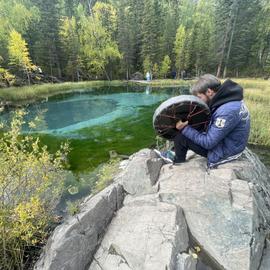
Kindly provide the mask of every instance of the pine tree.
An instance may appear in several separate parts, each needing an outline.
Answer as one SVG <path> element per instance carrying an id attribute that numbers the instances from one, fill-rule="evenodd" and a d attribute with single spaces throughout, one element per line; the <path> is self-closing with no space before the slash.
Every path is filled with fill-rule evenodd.
<path id="1" fill-rule="evenodd" d="M 168 55 L 166 55 L 163 60 L 161 64 L 160 73 L 160 77 L 162 78 L 166 78 L 167 75 L 170 69 L 171 63 L 171 61 Z"/>
<path id="2" fill-rule="evenodd" d="M 25 37 L 27 36 L 27 32 L 31 24 L 36 22 L 38 20 L 37 9 L 33 6 L 27 6 L 25 1 L 10 0 L 8 1 L 4 0 L 0 0 L 0 54 L 3 58 L 5 63 L 8 58 L 8 52 L 7 48 L 8 44 L 8 37 L 11 29 L 13 29 L 20 33 Z"/>
<path id="3" fill-rule="evenodd" d="M 248 7 L 245 2 L 245 0 L 238 1 L 238 12 L 237 17 L 234 23 L 233 40 L 232 38 L 227 57 L 226 67 L 230 75 L 238 76 L 240 72 L 244 74 L 251 71 L 252 72 L 256 70 L 256 65 L 258 62 L 258 51 L 255 45 L 258 39 L 258 25 L 257 21 L 261 10 L 256 0 L 250 0 Z M 226 76 L 226 72 L 224 72 L 224 77 Z"/>
<path id="4" fill-rule="evenodd" d="M 164 6 L 164 14 L 165 14 L 164 18 L 164 22 L 162 26 L 162 30 L 160 34 L 161 36 L 161 55 L 159 55 L 163 58 L 166 54 L 167 55 L 171 58 L 169 59 L 174 59 L 174 50 L 173 52 L 175 38 L 178 26 L 179 26 L 179 9 L 177 8 L 179 4 L 177 0 L 175 1 L 168 1 Z"/>
<path id="5" fill-rule="evenodd" d="M 59 36 L 60 30 L 61 0 L 36 0 L 35 3 L 39 9 L 40 15 L 40 21 L 36 26 L 36 30 L 37 40 L 35 44 L 35 51 L 34 49 L 35 60 L 42 68 L 45 72 L 53 76 L 62 77 L 61 60 L 61 56 L 60 38 Z"/>
<path id="6" fill-rule="evenodd" d="M 116 9 L 110 4 L 105 3 L 101 2 L 96 2 L 92 10 L 94 16 L 100 21 L 102 25 L 111 36 L 114 40 L 116 36 L 117 19 L 117 16 Z"/>
<path id="7" fill-rule="evenodd" d="M 76 7 L 78 4 L 77 2 L 79 1 L 69 0 L 64 0 L 65 12 L 66 15 L 70 18 L 74 16 L 76 11 Z"/>
<path id="8" fill-rule="evenodd" d="M 193 48 L 195 56 L 193 66 L 195 66 L 196 77 L 197 76 L 206 71 L 211 69 L 211 65 L 213 61 L 214 55 L 213 57 L 214 43 L 211 38 L 214 32 L 214 24 L 213 17 L 214 13 L 213 8 L 213 1 L 209 0 L 200 0 L 197 5 L 196 10 L 193 17 L 193 33 L 194 37 Z"/>
<path id="9" fill-rule="evenodd" d="M 122 69 L 125 74 L 126 79 L 128 80 L 133 72 L 136 71 L 137 66 L 136 57 L 136 47 L 137 43 L 136 38 L 136 31 L 133 31 L 133 27 L 131 18 L 134 14 L 130 4 L 131 4 L 129 0 L 125 1 L 121 1 L 118 7 L 118 13 L 117 28 L 118 30 L 117 37 L 119 49 L 123 56 L 121 63 Z"/>
<path id="10" fill-rule="evenodd" d="M 13 29 L 10 33 L 8 48 L 9 53 L 10 65 L 22 70 L 27 75 L 29 86 L 30 84 L 30 75 L 29 75 L 32 69 L 34 69 L 34 65 L 33 65 L 31 60 L 29 54 L 26 42 L 25 41 L 22 37 L 21 34 L 14 30 Z"/>
<path id="11" fill-rule="evenodd" d="M 153 74 L 153 78 L 159 78 L 159 74 L 160 76 L 159 71 L 159 67 L 157 63 L 154 63 L 152 73 Z"/>
<path id="12" fill-rule="evenodd" d="M 266 57 L 265 63 L 263 69 L 267 77 L 270 77 L 270 53 L 269 51 Z"/>
<path id="13" fill-rule="evenodd" d="M 235 23 L 237 19 L 238 13 L 238 1 L 236 0 L 230 1 L 232 0 L 216 0 L 217 2 L 215 13 L 216 15 L 217 37 L 216 35 L 217 45 L 218 50 L 217 53 L 218 57 L 217 76 L 221 76 L 222 72 L 222 68 L 226 73 L 226 69 L 231 48 L 230 50 L 234 34 L 235 28 Z"/>
<path id="14" fill-rule="evenodd" d="M 268 73 L 267 75 L 269 78 L 270 54 L 270 15 L 269 17 L 270 11 L 270 5 L 269 1 L 261 0 L 260 3 L 260 13 L 259 13 L 257 26 L 258 32 L 257 38 L 258 50 L 258 60 L 260 67 L 265 71 L 266 69 Z"/>
<path id="15" fill-rule="evenodd" d="M 143 66 L 144 74 L 146 74 L 148 72 L 152 73 L 152 65 L 153 65 L 151 61 L 149 56 L 146 56 L 146 57 L 143 62 Z"/>
<path id="16" fill-rule="evenodd" d="M 132 35 L 132 39 L 134 43 L 134 66 L 135 70 L 142 70 L 143 59 L 142 54 L 143 34 L 143 20 L 144 8 L 145 4 L 144 0 L 131 0 L 130 7 L 130 22 L 131 28 L 130 28 Z"/>
<path id="17" fill-rule="evenodd" d="M 161 53 L 160 46 L 160 37 L 162 18 L 162 14 L 161 7 L 158 1 L 159 0 L 145 0 L 144 3 L 144 9 L 142 25 L 142 49 L 141 53 L 142 59 L 144 59 L 148 56 L 149 57 L 151 62 L 158 60 L 158 63 L 161 59 L 160 58 L 160 51 Z"/>
<path id="18" fill-rule="evenodd" d="M 196 10 L 197 1 L 191 0 L 181 0 L 179 4 L 179 22 L 177 23 L 181 23 L 185 28 L 186 29 L 191 29 L 193 25 L 193 16 Z"/>
<path id="19" fill-rule="evenodd" d="M 166 55 L 170 56 L 172 69 L 175 65 L 179 75 L 184 69 L 188 74 L 197 75 L 206 72 L 217 72 L 218 76 L 237 75 L 259 75 L 267 69 L 270 49 L 270 5 L 268 0 L 192 0 L 101 0 L 0 0 L 1 15 L 0 20 L 0 53 L 3 57 L 2 67 L 8 70 L 8 37 L 11 28 L 22 34 L 28 46 L 29 52 L 34 63 L 41 66 L 44 73 L 68 79 L 75 80 L 96 76 L 94 70 L 99 74 L 106 72 L 109 77 L 116 76 L 130 78 L 130 74 L 144 68 L 143 62 L 149 57 L 149 61 L 160 67 L 163 60 Z M 93 66 L 89 65 L 89 56 L 86 41 L 93 45 L 93 51 L 91 59 L 103 59 L 98 57 L 97 43 L 102 43 L 108 40 L 111 53 L 100 44 L 100 53 L 108 55 L 101 62 L 102 69 L 92 67 L 99 65 L 98 60 Z M 176 45 L 177 30 L 181 24 L 185 29 L 184 41 L 178 40 Z M 94 21 L 83 26 L 80 21 L 83 14 L 87 20 L 95 17 Z M 123 57 L 116 56 L 118 47 Z M 85 26 L 91 32 L 86 34 Z M 97 34 L 92 33 L 95 27 Z M 95 42 L 100 38 L 101 42 Z"/>
<path id="20" fill-rule="evenodd" d="M 79 54 L 80 50 L 79 37 L 77 31 L 77 22 L 75 17 L 70 17 L 72 18 L 66 18 L 63 20 L 60 32 L 61 42 L 63 46 L 65 57 L 66 62 L 65 65 L 65 71 L 67 76 L 73 81 L 76 79 L 78 82 L 80 80 L 80 76 L 81 62 Z"/>
<path id="21" fill-rule="evenodd" d="M 187 57 L 187 53 L 185 50 L 187 42 L 187 37 L 185 29 L 186 28 L 182 25 L 180 25 L 177 31 L 174 47 L 175 55 L 176 59 L 175 60 L 175 65 L 177 69 L 177 73 L 178 79 L 180 75 L 182 70 L 186 69 L 188 60 Z"/>

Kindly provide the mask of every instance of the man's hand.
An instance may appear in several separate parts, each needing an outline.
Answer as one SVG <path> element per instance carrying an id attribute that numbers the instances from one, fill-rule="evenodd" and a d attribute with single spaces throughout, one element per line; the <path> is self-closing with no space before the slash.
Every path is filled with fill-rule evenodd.
<path id="1" fill-rule="evenodd" d="M 176 129 L 180 130 L 179 131 L 183 129 L 184 127 L 188 125 L 188 121 L 182 122 L 181 120 L 177 122 L 176 125 Z"/>

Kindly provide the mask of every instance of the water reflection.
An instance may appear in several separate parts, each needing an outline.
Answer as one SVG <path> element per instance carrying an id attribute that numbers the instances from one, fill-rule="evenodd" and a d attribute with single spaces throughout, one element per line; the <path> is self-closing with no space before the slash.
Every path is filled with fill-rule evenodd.
<path id="1" fill-rule="evenodd" d="M 145 94 L 148 95 L 151 93 L 151 86 L 149 85 L 147 85 L 145 90 Z"/>

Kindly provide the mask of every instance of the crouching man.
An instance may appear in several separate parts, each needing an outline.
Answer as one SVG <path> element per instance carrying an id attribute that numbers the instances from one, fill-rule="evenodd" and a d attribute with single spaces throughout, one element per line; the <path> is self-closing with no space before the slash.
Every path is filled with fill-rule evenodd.
<path id="1" fill-rule="evenodd" d="M 191 93 L 207 103 L 211 111 L 211 119 L 207 131 L 203 132 L 198 131 L 188 125 L 188 122 L 177 121 L 176 127 L 179 131 L 174 140 L 175 156 L 174 161 L 175 165 L 184 162 L 186 158 L 187 150 L 190 149 L 199 155 L 207 157 L 208 167 L 211 168 L 238 158 L 246 147 L 250 131 L 250 116 L 248 110 L 243 101 L 243 88 L 236 83 L 228 79 L 222 85 L 218 78 L 210 74 L 204 74 L 199 79 L 191 89 Z"/>

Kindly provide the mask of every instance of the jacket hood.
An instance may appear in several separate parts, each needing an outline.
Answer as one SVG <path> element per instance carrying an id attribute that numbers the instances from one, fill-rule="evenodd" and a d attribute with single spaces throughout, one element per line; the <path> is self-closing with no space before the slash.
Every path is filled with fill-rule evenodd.
<path id="1" fill-rule="evenodd" d="M 211 109 L 211 111 L 213 111 L 217 109 L 220 106 L 228 102 L 235 101 L 241 101 L 243 98 L 243 89 L 241 86 L 229 79 L 228 79 L 220 86 L 217 92 L 211 101 L 210 100 L 209 106 Z"/>

